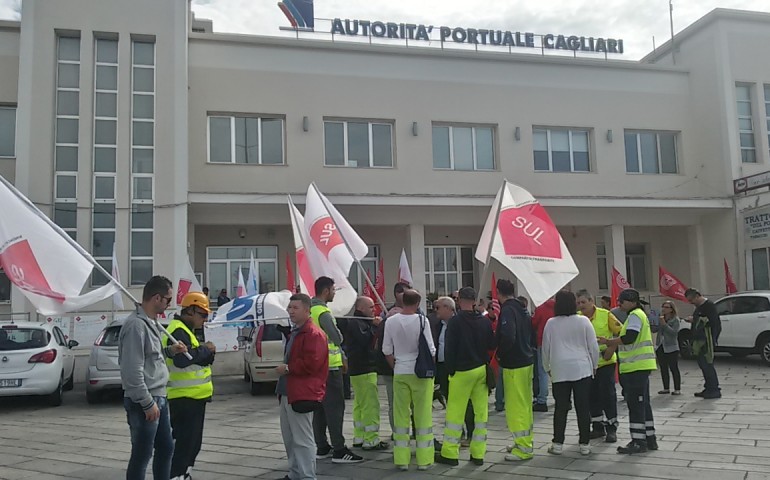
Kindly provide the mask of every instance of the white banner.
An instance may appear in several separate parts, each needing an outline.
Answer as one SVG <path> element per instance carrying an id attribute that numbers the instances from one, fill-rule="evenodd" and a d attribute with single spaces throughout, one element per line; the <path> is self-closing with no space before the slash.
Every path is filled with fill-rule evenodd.
<path id="1" fill-rule="evenodd" d="M 111 320 L 105 315 L 82 315 L 84 316 L 75 315 L 72 320 L 74 329 L 73 334 L 73 339 L 79 342 L 80 346 L 88 346 L 92 345 L 103 329 L 104 329 Z"/>

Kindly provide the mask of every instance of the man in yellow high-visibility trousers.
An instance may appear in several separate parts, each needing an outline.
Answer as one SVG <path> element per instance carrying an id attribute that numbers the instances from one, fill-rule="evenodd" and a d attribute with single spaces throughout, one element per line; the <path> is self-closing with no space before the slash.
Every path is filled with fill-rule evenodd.
<path id="1" fill-rule="evenodd" d="M 502 370 L 504 388 L 506 421 L 513 438 L 513 443 L 509 449 L 510 454 L 504 458 L 508 461 L 521 461 L 531 459 L 534 453 L 533 444 L 533 422 L 532 389 L 534 357 L 533 330 L 530 315 L 524 306 L 515 296 L 514 286 L 510 280 L 498 279 L 496 287 L 501 307 L 496 334 L 498 363 Z"/>
<path id="2" fill-rule="evenodd" d="M 436 458 L 437 462 L 453 466 L 458 466 L 460 441 L 469 398 L 473 405 L 475 425 L 473 431 L 467 432 L 470 439 L 470 460 L 476 465 L 483 465 L 487 444 L 488 399 L 489 391 L 486 380 L 486 366 L 489 361 L 489 351 L 494 349 L 495 339 L 490 320 L 474 309 L 476 293 L 472 287 L 463 287 L 458 293 L 459 312 L 447 322 L 444 351 L 444 361 L 449 377 L 449 383 L 444 440 L 441 452 Z"/>

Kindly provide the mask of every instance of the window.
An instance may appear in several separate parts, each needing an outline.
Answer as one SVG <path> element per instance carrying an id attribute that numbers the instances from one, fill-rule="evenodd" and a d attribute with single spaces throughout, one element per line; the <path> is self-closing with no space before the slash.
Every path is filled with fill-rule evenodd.
<path id="1" fill-rule="evenodd" d="M 378 271 L 379 246 L 369 246 L 368 252 L 365 258 L 361 259 L 361 264 L 363 268 L 368 274 L 373 284 L 375 283 L 375 279 Z M 364 276 L 360 269 L 355 264 L 350 272 L 348 279 L 353 288 L 361 294 L 363 294 L 364 287 L 366 283 Z"/>
<path id="2" fill-rule="evenodd" d="M 324 120 L 324 134 L 325 166 L 341 166 L 365 168 L 376 167 L 389 168 L 393 167 L 393 145 L 392 124 L 384 122 L 348 121 Z"/>
<path id="3" fill-rule="evenodd" d="M 585 130 L 547 129 L 533 129 L 534 151 L 534 165 L 535 171 L 567 172 L 590 172 L 589 148 L 589 132 Z"/>
<path id="4" fill-rule="evenodd" d="M 154 118 L 155 108 L 155 43 L 146 41 L 132 41 L 131 130 L 131 183 L 130 256 L 130 285 L 143 285 L 153 275 L 154 219 L 154 156 L 155 122 Z M 106 162 L 114 161 L 114 152 L 105 152 Z"/>
<path id="5" fill-rule="evenodd" d="M 596 245 L 597 263 L 598 274 L 599 284 L 599 290 L 608 290 L 609 288 L 607 262 L 606 249 L 605 244 L 601 243 Z"/>
<path id="6" fill-rule="evenodd" d="M 474 286 L 474 274 L 473 251 L 472 247 L 456 246 L 425 246 L 426 275 L 426 288 L 428 292 L 435 293 L 440 296 L 449 295 L 454 291 L 465 286 Z"/>
<path id="7" fill-rule="evenodd" d="M 6 303 L 10 302 L 11 298 L 11 283 L 9 279 L 1 267 L 0 270 L 0 303 Z"/>
<path id="8" fill-rule="evenodd" d="M 77 181 L 79 146 L 79 110 L 80 38 L 74 37 L 57 37 L 56 101 L 54 161 L 54 194 L 55 200 L 53 220 L 58 225 L 74 239 L 76 238 L 77 224 L 76 206 L 77 200 Z M 0 128 L 0 146 L 3 138 L 2 128 Z"/>
<path id="9" fill-rule="evenodd" d="M 277 284 L 277 246 L 240 246 L 238 247 L 207 247 L 208 284 L 212 292 L 218 292 L 225 287 L 230 296 L 234 297 L 238 283 L 239 271 L 241 269 L 244 281 L 248 278 L 250 258 L 253 253 L 258 272 L 257 278 L 260 294 L 275 291 Z"/>
<path id="10" fill-rule="evenodd" d="M 494 128 L 490 126 L 434 125 L 433 124 L 433 169 L 444 169 L 468 171 L 481 170 L 495 170 L 495 141 Z"/>
<path id="11" fill-rule="evenodd" d="M 16 106 L 0 106 L 0 157 L 15 157 L 15 141 L 16 119 Z"/>
<path id="12" fill-rule="evenodd" d="M 626 270 L 628 275 L 627 279 L 632 287 L 638 290 L 647 290 L 647 271 L 646 246 L 643 244 L 625 244 L 626 256 Z"/>
<path id="13" fill-rule="evenodd" d="M 264 165 L 271 164 L 284 164 L 284 157 L 283 118 L 264 116 L 209 116 L 209 162 L 214 163 L 258 164 Z"/>
<path id="14" fill-rule="evenodd" d="M 752 284 L 751 289 L 756 290 L 770 290 L 770 265 L 768 262 L 768 248 L 760 248 L 751 250 L 752 276 Z"/>
<path id="15" fill-rule="evenodd" d="M 677 132 L 641 132 L 625 131 L 626 172 L 631 173 L 656 174 L 662 173 L 673 174 L 678 173 L 677 158 Z"/>
<path id="16" fill-rule="evenodd" d="M 757 163 L 752 113 L 752 90 L 750 85 L 741 84 L 737 84 L 735 88 L 738 119 L 739 138 L 741 154 L 741 161 L 744 163 Z"/>
<path id="17" fill-rule="evenodd" d="M 94 125 L 93 166 L 94 178 L 93 183 L 92 240 L 92 253 L 96 261 L 110 273 L 112 270 L 112 251 L 115 241 L 116 172 L 117 126 L 118 109 L 117 105 L 118 91 L 117 73 L 118 65 L 118 41 L 113 39 L 96 38 L 95 43 L 95 58 Z M 93 287 L 107 284 L 107 277 L 94 270 L 91 281 Z"/>

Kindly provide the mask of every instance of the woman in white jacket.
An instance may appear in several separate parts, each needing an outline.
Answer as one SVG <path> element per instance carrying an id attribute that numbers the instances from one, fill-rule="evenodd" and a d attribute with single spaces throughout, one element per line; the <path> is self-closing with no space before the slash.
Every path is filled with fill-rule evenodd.
<path id="1" fill-rule="evenodd" d="M 544 330 L 542 347 L 543 357 L 543 365 L 552 380 L 553 395 L 556 401 L 554 417 L 554 432 L 553 443 L 547 452 L 557 455 L 562 453 L 565 434 L 567 414 L 570 407 L 570 398 L 573 398 L 578 421 L 580 454 L 590 455 L 590 386 L 599 358 L 599 350 L 595 332 L 588 318 L 577 314 L 576 296 L 571 292 L 561 291 L 555 295 L 554 317 L 548 320 Z"/>

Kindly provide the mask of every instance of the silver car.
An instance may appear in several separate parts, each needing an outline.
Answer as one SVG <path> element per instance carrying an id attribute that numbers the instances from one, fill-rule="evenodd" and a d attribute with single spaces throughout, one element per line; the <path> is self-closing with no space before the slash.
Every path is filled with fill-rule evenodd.
<path id="1" fill-rule="evenodd" d="M 97 403 L 106 391 L 114 391 L 122 388 L 118 358 L 118 346 L 119 336 L 123 323 L 123 319 L 117 319 L 104 328 L 95 341 L 90 354 L 89 363 L 86 375 L 86 396 L 88 403 Z"/>

